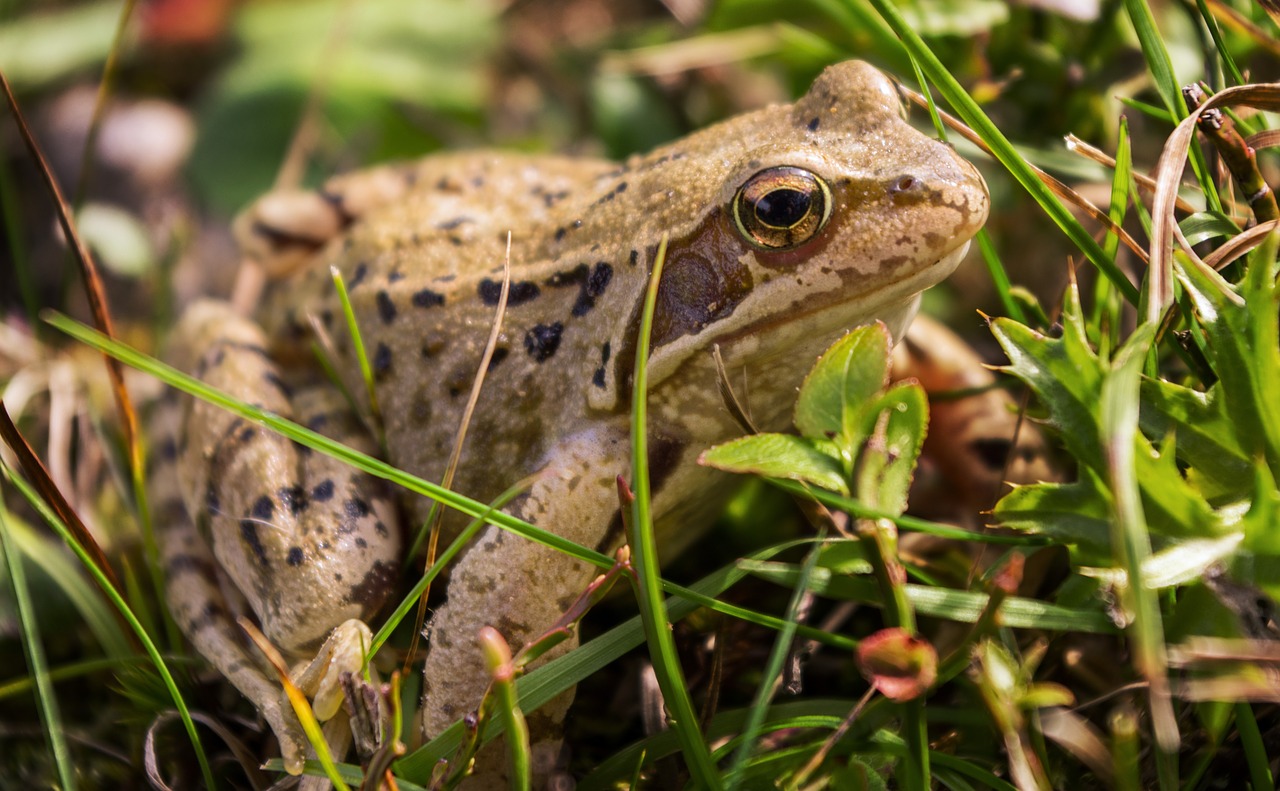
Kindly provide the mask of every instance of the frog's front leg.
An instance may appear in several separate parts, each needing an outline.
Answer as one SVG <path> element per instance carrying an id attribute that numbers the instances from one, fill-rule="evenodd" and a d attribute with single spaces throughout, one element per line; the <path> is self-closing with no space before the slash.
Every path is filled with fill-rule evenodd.
<path id="1" fill-rule="evenodd" d="M 182 499 L 198 531 L 169 526 L 163 530 L 171 603 L 177 621 L 194 645 L 265 714 L 279 738 L 290 771 L 301 770 L 301 737 L 291 711 L 281 704 L 280 687 L 263 675 L 252 648 L 246 650 L 213 575 L 224 575 L 249 604 L 268 639 L 292 660 L 321 654 L 327 661 L 296 669 L 294 675 L 317 700 L 319 714 L 331 716 L 337 707 L 323 679 L 337 680 L 331 664 L 357 671 L 370 634 L 362 622 L 380 607 L 393 584 L 398 569 L 399 533 L 393 510 L 373 479 L 201 400 L 185 400 L 174 450 Z M 298 386 L 268 357 L 261 331 L 222 303 L 204 302 L 191 306 L 175 330 L 171 357 L 175 364 L 230 395 L 305 424 L 361 451 L 372 452 L 372 444 L 334 388 L 323 382 Z"/>
<path id="2" fill-rule="evenodd" d="M 422 727 L 428 739 L 438 734 L 477 707 L 489 682 L 477 641 L 478 630 L 487 625 L 496 628 L 515 650 L 544 633 L 573 603 L 600 570 L 569 555 L 490 525 L 474 541 L 450 573 L 447 602 L 435 613 L 430 625 L 430 647 L 424 672 Z M 582 545 L 604 551 L 621 542 L 616 476 L 629 474 L 629 432 L 624 418 L 563 441 L 549 452 L 547 465 L 528 493 L 510 511 L 518 517 Z M 557 733 L 573 696 L 570 691 L 528 716 L 532 732 L 544 734 L 542 744 L 534 743 L 535 766 L 554 765 Z M 576 646 L 576 635 L 554 653 L 559 654 Z"/>

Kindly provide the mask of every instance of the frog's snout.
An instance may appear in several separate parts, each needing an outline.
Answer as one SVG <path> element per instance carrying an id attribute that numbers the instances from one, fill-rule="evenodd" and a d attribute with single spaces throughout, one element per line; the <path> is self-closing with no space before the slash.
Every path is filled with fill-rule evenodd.
<path id="1" fill-rule="evenodd" d="M 989 197 L 985 182 L 974 165 L 956 155 L 950 147 L 938 144 L 948 155 L 917 163 L 884 181 L 886 194 L 890 204 L 900 209 L 934 215 L 939 223 L 945 219 L 942 215 L 953 222 L 950 234 L 958 241 L 968 239 L 985 223 L 989 205 Z"/>

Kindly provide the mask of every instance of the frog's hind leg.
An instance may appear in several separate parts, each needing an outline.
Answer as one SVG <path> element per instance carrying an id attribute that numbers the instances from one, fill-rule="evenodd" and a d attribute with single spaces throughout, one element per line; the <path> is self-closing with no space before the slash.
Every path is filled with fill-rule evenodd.
<path id="1" fill-rule="evenodd" d="M 357 672 L 371 635 L 362 622 L 376 612 L 393 586 L 399 564 L 399 532 L 394 511 L 375 480 L 330 457 L 313 452 L 236 415 L 202 401 L 183 398 L 180 416 L 168 418 L 177 428 L 171 452 L 183 503 L 197 529 L 166 526 L 162 531 L 171 574 L 170 591 L 175 616 L 197 649 L 220 669 L 272 721 L 291 771 L 301 769 L 300 731 L 280 697 L 280 689 L 258 670 L 228 613 L 216 577 L 223 574 L 250 604 L 267 638 L 290 658 L 324 656 L 323 664 Z M 267 354 L 261 330 L 222 303 L 204 302 L 190 306 L 175 332 L 170 356 L 175 364 L 238 399 L 319 430 L 356 450 L 372 452 L 372 443 L 339 395 L 326 382 L 294 382 Z M 314 665 L 293 671 L 305 693 L 317 696 L 317 714 L 330 716 L 338 707 L 330 689 L 339 674 L 322 672 Z"/>
<path id="2" fill-rule="evenodd" d="M 151 419 L 151 435 L 158 441 L 150 462 L 149 489 L 165 575 L 165 594 L 172 617 L 198 653 L 209 659 L 228 680 L 253 703 L 276 735 L 286 767 L 301 767 L 307 744 L 295 714 L 283 701 L 279 684 L 269 677 L 260 657 L 248 648 L 223 589 L 214 554 L 186 511 L 175 466 L 182 413 L 177 398 L 171 394 L 158 407 Z"/>

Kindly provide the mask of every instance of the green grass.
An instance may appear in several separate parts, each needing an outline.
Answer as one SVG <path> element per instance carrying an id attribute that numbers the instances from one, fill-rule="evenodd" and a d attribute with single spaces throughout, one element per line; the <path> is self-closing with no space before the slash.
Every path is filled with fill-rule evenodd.
<path id="1" fill-rule="evenodd" d="M 994 317 L 977 341 L 1004 351 L 1003 377 L 1029 392 L 1029 412 L 1069 479 L 1021 485 L 967 525 L 994 522 L 1006 530 L 980 533 L 914 514 L 905 494 L 916 453 L 878 455 L 881 442 L 923 431 L 858 411 L 893 404 L 883 415 L 916 415 L 911 395 L 873 392 L 826 410 L 847 418 L 824 432 L 800 410 L 801 437 L 775 441 L 764 458 L 735 457 L 738 468 L 769 473 L 769 488 L 847 516 L 849 534 L 810 526 L 757 487 L 699 552 L 661 565 L 651 536 L 644 433 L 635 444 L 630 567 L 496 510 L 520 491 L 517 484 L 494 504 L 481 503 L 237 401 L 62 316 L 47 313 L 52 348 L 0 358 L 0 385 L 32 381 L 40 357 L 69 358 L 67 337 L 476 520 L 378 624 L 371 655 L 404 649 L 418 597 L 484 524 L 494 524 L 625 578 L 634 574 L 636 592 L 586 602 L 583 645 L 499 686 L 493 708 L 473 735 L 460 723 L 392 764 L 403 788 L 428 788 L 438 760 L 459 758 L 573 685 L 625 688 L 628 662 L 651 662 L 668 708 L 668 729 L 649 734 L 623 728 L 604 707 L 579 701 L 575 772 L 584 788 L 657 787 L 667 771 L 699 787 L 1056 788 L 1096 783 L 1099 760 L 1117 788 L 1203 789 L 1224 778 L 1257 789 L 1274 787 L 1266 741 L 1279 722 L 1238 639 L 1275 637 L 1253 607 L 1280 597 L 1280 447 L 1277 238 L 1263 236 L 1248 256 L 1213 273 L 1200 260 L 1247 228 L 1248 210 L 1189 127 L 1172 134 L 1186 113 L 1179 84 L 1201 78 L 1234 109 L 1245 135 L 1269 128 L 1280 102 L 1276 87 L 1239 88 L 1243 74 L 1275 74 L 1274 56 L 1201 3 L 1172 7 L 1135 0 L 1102 4 L 1102 17 L 1084 23 L 979 0 L 944 6 L 877 1 L 718 2 L 700 25 L 681 32 L 655 19 L 612 30 L 608 39 L 534 54 L 539 113 L 486 125 L 501 96 L 485 94 L 485 70 L 523 21 L 439 3 L 437 24 L 398 19 L 382 3 L 352 24 L 345 46 L 358 66 L 331 84 L 313 176 L 355 159 L 381 159 L 479 139 L 543 151 L 587 139 L 618 153 L 679 134 L 735 109 L 739 84 L 797 96 L 825 63 L 857 55 L 890 69 L 970 127 L 993 154 L 980 160 L 993 192 L 993 218 L 979 243 L 990 283 L 939 303 L 954 325 L 974 327 L 973 309 Z M 207 685 L 196 684 L 155 598 L 163 580 L 153 551 L 135 552 L 146 524 L 134 505 L 114 416 L 85 400 L 73 457 L 85 464 L 87 442 L 107 449 L 98 498 L 76 500 L 110 530 L 102 541 L 127 584 L 117 592 L 24 477 L 6 467 L 0 533 L 6 569 L 0 612 L 11 620 L 0 683 L 0 725 L 32 724 L 42 738 L 0 747 L 0 755 L 39 755 L 20 770 L 28 784 L 82 787 L 99 781 L 141 782 L 146 725 L 169 707 L 180 711 L 187 743 L 160 740 L 162 771 L 221 788 L 242 781 L 191 716 L 231 719 Z M 238 48 L 222 65 L 196 64 L 199 135 L 191 166 L 201 201 L 228 209 L 268 186 L 305 96 L 333 6 L 309 0 L 244 9 L 226 33 Z M 29 102 L 50 98 L 75 73 L 104 63 L 110 44 L 87 31 L 113 7 L 69 4 L 55 26 L 25 4 L 10 4 L 6 36 L 23 35 L 27 62 L 0 61 Z M 1150 267 L 1075 213 L 1034 174 L 1033 163 L 1076 183 L 1046 152 L 1069 131 L 1115 153 L 1118 166 L 1099 183 L 1106 213 L 1149 248 Z M 5 302 L 6 326 L 65 303 L 41 296 L 39 252 L 50 224 L 29 218 L 13 196 L 28 194 L 20 169 L 0 167 L 6 245 L 20 299 Z M 928 642 L 939 670 L 924 696 L 892 701 L 854 655 L 867 636 L 895 629 Z M 1013 592 L 999 587 L 1005 554 L 1047 548 L 1061 554 L 1040 585 Z M 592 77 L 605 52 L 636 51 L 611 63 L 658 64 L 703 57 L 708 68 L 677 84 L 623 71 Z M 119 90 L 178 88 L 134 51 L 124 51 Z M 1041 717 L 1061 705 L 1103 751 L 1087 760 Z M 48 452 L 49 399 L 40 396 L 14 417 L 40 453 Z M 897 544 L 910 533 L 955 543 L 937 559 L 900 555 Z M 98 732 L 124 760 L 96 754 L 63 732 Z M 1081 650 L 1107 653 L 1102 677 L 1067 660 Z M 1254 3 L 1227 3 L 1272 36 L 1276 27 Z M 961 543 L 995 563 L 955 570 Z M 795 666 L 810 685 L 793 698 L 778 685 Z M 1158 162 L 1155 202 L 1135 182 Z M 703 663 L 726 672 L 712 701 Z M 362 770 L 342 763 L 330 770 L 354 787 Z M 637 356 L 636 393 L 645 393 L 644 341 Z M 816 659 L 797 665 L 792 652 L 811 642 Z M 1175 226 L 1199 248 L 1195 254 L 1171 240 Z M 401 702 L 412 708 L 417 681 L 407 676 Z M 1197 211 L 1174 214 L 1175 191 Z M 1275 175 L 1274 155 L 1262 151 L 1263 175 Z M 117 315 L 131 329 L 147 317 Z M 823 624 L 844 606 L 855 615 Z M 517 739 L 516 762 L 530 758 Z"/>

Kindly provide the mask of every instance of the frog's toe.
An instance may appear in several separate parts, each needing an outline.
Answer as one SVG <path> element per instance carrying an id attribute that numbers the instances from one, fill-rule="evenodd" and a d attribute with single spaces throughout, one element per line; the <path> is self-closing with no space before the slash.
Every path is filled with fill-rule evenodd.
<path id="1" fill-rule="evenodd" d="M 294 776 L 300 775 L 304 768 L 308 743 L 300 723 L 293 711 L 285 694 L 281 691 L 278 700 L 258 701 L 259 711 L 276 736 L 280 750 L 281 758 L 287 773 Z"/>
<path id="2" fill-rule="evenodd" d="M 359 676 L 363 668 L 365 655 L 372 642 L 372 631 L 363 621 L 351 618 L 334 629 L 326 639 L 315 658 L 305 666 L 293 673 L 295 682 L 300 689 L 313 699 L 313 711 L 318 720 L 325 721 L 336 715 L 340 709 L 343 696 L 341 677 L 344 672 Z"/>

